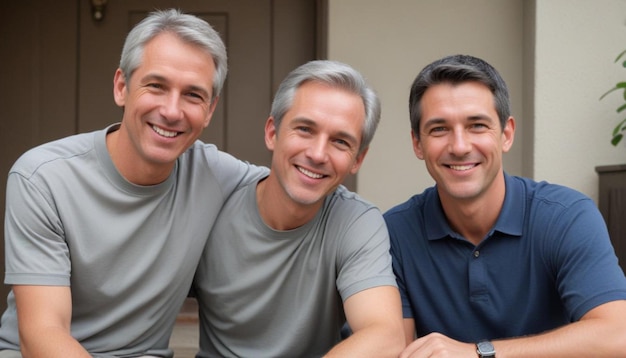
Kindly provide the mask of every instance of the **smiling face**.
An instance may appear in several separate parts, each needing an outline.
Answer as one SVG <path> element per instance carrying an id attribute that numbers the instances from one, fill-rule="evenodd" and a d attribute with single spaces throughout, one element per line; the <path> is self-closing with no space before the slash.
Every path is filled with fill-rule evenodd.
<path id="1" fill-rule="evenodd" d="M 365 115 L 364 104 L 359 95 L 317 82 L 306 82 L 297 89 L 291 108 L 285 113 L 277 133 L 272 116 L 267 120 L 265 138 L 267 147 L 273 152 L 270 176 L 267 181 L 274 197 L 298 206 L 319 208 L 325 196 L 334 191 L 349 174 L 355 174 L 361 165 L 366 151 L 358 152 L 361 141 Z"/>
<path id="2" fill-rule="evenodd" d="M 161 173 L 166 177 L 172 169 L 176 159 L 198 139 L 204 129 L 209 123 L 217 101 L 211 102 L 212 84 L 215 68 L 211 55 L 200 49 L 182 41 L 174 35 L 166 32 L 158 35 L 146 44 L 141 64 L 134 72 L 128 82 L 119 69 L 115 74 L 114 85 L 114 97 L 117 105 L 124 107 L 124 114 L 120 130 L 111 134 L 116 135 L 115 145 L 108 147 L 119 171 L 131 181 L 141 174 L 136 174 L 143 169 L 145 173 Z"/>
<path id="3" fill-rule="evenodd" d="M 455 85 L 445 83 L 432 86 L 424 94 L 421 101 L 422 118 L 420 124 L 420 136 L 419 140 L 412 132 L 414 150 L 417 157 L 425 161 L 428 171 L 438 185 L 438 191 L 443 203 L 459 202 L 504 197 L 504 184 L 502 164 L 502 153 L 508 151 L 513 143 L 515 122 L 511 116 L 502 130 L 495 108 L 493 95 L 487 87 L 477 82 L 466 82 Z"/>

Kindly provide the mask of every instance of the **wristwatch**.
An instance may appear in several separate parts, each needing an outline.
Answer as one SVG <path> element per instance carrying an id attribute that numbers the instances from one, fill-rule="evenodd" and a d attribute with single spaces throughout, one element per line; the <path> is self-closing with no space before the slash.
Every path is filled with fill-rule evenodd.
<path id="1" fill-rule="evenodd" d="M 477 353 L 480 358 L 487 358 L 491 357 L 495 358 L 496 357 L 496 353 L 495 349 L 493 345 L 490 341 L 485 340 L 485 341 L 478 342 L 476 345 L 477 349 Z"/>

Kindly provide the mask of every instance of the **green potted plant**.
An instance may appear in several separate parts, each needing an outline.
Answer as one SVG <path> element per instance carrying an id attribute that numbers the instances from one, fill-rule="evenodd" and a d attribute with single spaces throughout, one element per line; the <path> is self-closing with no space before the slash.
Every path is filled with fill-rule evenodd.
<path id="1" fill-rule="evenodd" d="M 622 91 L 622 94 L 624 102 L 617 108 L 617 113 L 621 113 L 622 111 L 626 110 L 626 81 L 620 81 L 611 89 L 602 95 L 599 100 L 601 100 L 610 93 L 616 91 Z M 626 132 L 626 118 L 624 118 L 613 128 L 612 135 L 611 144 L 617 146 L 624 136 L 623 132 Z M 618 55 L 614 62 L 616 63 L 621 60 L 624 55 L 626 55 L 626 50 Z M 626 68 L 626 61 L 622 61 L 622 67 Z"/>

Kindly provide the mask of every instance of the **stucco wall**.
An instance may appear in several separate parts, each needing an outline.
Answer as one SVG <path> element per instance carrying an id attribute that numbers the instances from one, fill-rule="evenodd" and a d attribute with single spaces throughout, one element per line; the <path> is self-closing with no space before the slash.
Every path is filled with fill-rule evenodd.
<path id="1" fill-rule="evenodd" d="M 594 168 L 598 165 L 626 163 L 626 146 L 624 142 L 616 148 L 609 144 L 611 130 L 625 114 L 619 116 L 616 112 L 621 94 L 615 93 L 599 102 L 599 97 L 621 79 L 626 80 L 626 69 L 613 62 L 617 55 L 626 48 L 626 0 L 538 0 L 536 8 L 536 42 L 534 103 L 535 107 L 534 177 L 566 185 L 582 191 L 597 201 L 598 189 L 598 178 Z"/>
<path id="2" fill-rule="evenodd" d="M 409 86 L 419 70 L 433 60 L 450 53 L 468 53 L 484 58 L 498 68 L 507 82 L 511 93 L 512 111 L 518 122 L 514 147 L 505 157 L 505 169 L 510 173 L 567 185 L 581 191 L 596 200 L 598 180 L 594 167 L 600 165 L 626 163 L 626 142 L 615 148 L 609 144 L 609 133 L 620 117 L 614 112 L 620 100 L 618 93 L 600 102 L 598 98 L 620 78 L 626 79 L 626 70 L 612 61 L 626 46 L 626 0 L 471 0 L 420 1 L 408 0 L 329 0 L 329 58 L 348 62 L 364 73 L 379 93 L 383 104 L 383 118 L 366 160 L 358 176 L 358 192 L 385 210 L 433 184 L 422 162 L 415 158 L 411 148 L 407 104 Z"/>
<path id="3" fill-rule="evenodd" d="M 400 0 L 387 1 L 373 0 L 329 0 L 329 35 L 328 54 L 329 58 L 350 63 L 364 74 L 380 95 L 383 108 L 381 123 L 358 177 L 358 192 L 385 210 L 433 184 L 424 164 L 414 156 L 411 145 L 408 115 L 408 97 L 410 85 L 421 68 L 436 59 L 449 54 L 464 53 L 484 58 L 499 70 L 508 84 L 512 102 L 512 111 L 518 122 L 517 137 L 523 135 L 524 121 L 522 108 L 523 50 L 523 0 L 504 0 L 472 1 L 462 0 L 428 1 Z M 523 155 L 522 140 L 516 139 L 513 150 L 505 156 L 505 169 L 512 174 L 521 174 Z"/>

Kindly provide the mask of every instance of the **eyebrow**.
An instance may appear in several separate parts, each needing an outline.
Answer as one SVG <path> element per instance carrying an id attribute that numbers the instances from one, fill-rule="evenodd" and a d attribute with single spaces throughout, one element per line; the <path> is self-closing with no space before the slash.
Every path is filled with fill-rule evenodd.
<path id="1" fill-rule="evenodd" d="M 442 124 L 446 122 L 446 120 L 442 118 L 432 118 L 425 121 L 423 121 L 423 126 L 425 127 L 433 125 Z"/>
<path id="2" fill-rule="evenodd" d="M 443 118 L 435 117 L 437 118 L 432 118 L 425 121 L 424 123 L 424 127 L 435 125 L 445 124 L 448 121 L 444 118 Z M 482 120 L 493 121 L 493 118 L 487 115 L 483 114 L 476 114 L 465 118 L 467 119 L 465 120 L 472 121 L 478 121 Z"/>
<path id="3" fill-rule="evenodd" d="M 493 121 L 493 118 L 490 116 L 483 114 L 477 114 L 468 117 L 468 120 L 473 121 L 484 120 Z"/>

